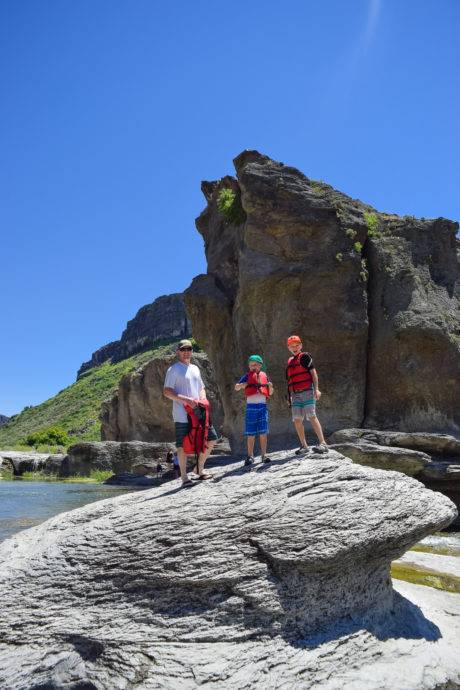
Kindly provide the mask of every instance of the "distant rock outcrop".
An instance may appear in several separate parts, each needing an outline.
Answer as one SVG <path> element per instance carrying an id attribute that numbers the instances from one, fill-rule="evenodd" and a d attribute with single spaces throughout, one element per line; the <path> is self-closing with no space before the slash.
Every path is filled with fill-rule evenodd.
<path id="1" fill-rule="evenodd" d="M 351 688 L 413 690 L 454 687 L 460 678 L 458 604 L 441 591 L 428 612 L 393 590 L 389 571 L 390 563 L 423 537 L 448 525 L 456 513 L 453 503 L 402 474 L 355 465 L 332 450 L 318 459 L 300 460 L 291 452 L 274 454 L 271 466 L 261 466 L 250 473 L 227 468 L 211 482 L 198 482 L 189 490 L 157 488 L 102 501 L 55 517 L 41 525 L 15 535 L 0 546 L 0 687 L 15 690 L 30 688 L 111 688 L 240 690 L 244 688 Z"/>
<path id="2" fill-rule="evenodd" d="M 144 461 L 148 462 L 165 460 L 167 452 L 175 448 L 169 443 L 147 443 L 139 441 L 121 442 L 105 441 L 107 442 L 82 442 L 69 447 L 67 455 L 62 464 L 60 476 L 72 476 L 76 475 L 89 476 L 92 470 L 112 471 L 115 473 L 130 472 L 133 466 Z"/>
<path id="3" fill-rule="evenodd" d="M 196 278 L 184 295 L 194 334 L 211 359 L 223 401 L 227 434 L 236 449 L 242 445 L 244 403 L 232 387 L 245 368 L 248 355 L 257 352 L 264 356 L 276 390 L 271 404 L 271 447 L 281 447 L 296 440 L 285 401 L 286 337 L 292 332 L 300 334 L 318 369 L 323 396 L 317 412 L 327 431 L 365 425 L 398 430 L 460 432 L 460 286 L 458 224 L 445 219 L 423 220 L 378 212 L 374 209 L 257 152 L 245 151 L 235 159 L 236 178 L 226 177 L 216 182 L 203 182 L 202 189 L 208 203 L 196 224 L 204 239 L 209 272 Z M 228 211 L 220 204 L 225 189 Z"/>
<path id="4" fill-rule="evenodd" d="M 110 400 L 101 406 L 101 436 L 103 440 L 126 441 L 135 439 L 143 441 L 174 441 L 174 423 L 172 417 L 172 403 L 163 396 L 164 381 L 167 368 L 176 360 L 175 355 L 163 355 L 155 356 L 139 369 L 126 375 L 121 379 L 118 389 Z M 192 362 L 198 365 L 201 371 L 208 398 L 211 403 L 212 421 L 220 433 L 223 420 L 223 413 L 221 399 L 217 388 L 214 370 L 205 353 L 195 353 Z"/>
<path id="5" fill-rule="evenodd" d="M 7 424 L 10 419 L 9 417 L 0 414 L 0 427 L 5 425 L 6 424 Z"/>
<path id="6" fill-rule="evenodd" d="M 185 310 L 183 296 L 181 292 L 157 298 L 154 302 L 141 308 L 133 319 L 129 321 L 119 341 L 112 342 L 95 351 L 89 361 L 82 364 L 77 374 L 78 379 L 85 371 L 101 364 L 109 359 L 113 362 L 117 362 L 150 348 L 157 342 L 164 339 L 182 338 L 191 336 L 191 325 Z"/>

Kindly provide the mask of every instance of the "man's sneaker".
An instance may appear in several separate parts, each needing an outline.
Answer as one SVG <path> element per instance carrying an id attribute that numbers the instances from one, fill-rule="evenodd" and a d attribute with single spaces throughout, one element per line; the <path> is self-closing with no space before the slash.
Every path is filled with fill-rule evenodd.
<path id="1" fill-rule="evenodd" d="M 318 444 L 320 445 L 314 447 L 313 450 L 316 453 L 322 454 L 328 452 L 328 448 L 326 444 L 322 443 Z"/>
<path id="2" fill-rule="evenodd" d="M 262 459 L 263 463 L 267 463 L 271 462 L 271 458 L 269 456 L 265 455 L 261 457 L 263 458 Z"/>
<path id="3" fill-rule="evenodd" d="M 254 458 L 250 456 L 248 456 L 245 461 L 244 464 L 246 466 L 252 466 L 254 463 Z"/>
<path id="4" fill-rule="evenodd" d="M 307 447 L 300 446 L 295 452 L 296 455 L 304 455 L 308 453 L 310 449 L 309 449 L 308 445 Z"/>

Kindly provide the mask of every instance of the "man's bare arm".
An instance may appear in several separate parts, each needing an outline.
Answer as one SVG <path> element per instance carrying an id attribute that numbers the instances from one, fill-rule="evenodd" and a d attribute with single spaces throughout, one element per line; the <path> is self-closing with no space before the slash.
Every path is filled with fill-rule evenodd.
<path id="1" fill-rule="evenodd" d="M 193 408 L 197 405 L 196 401 L 192 398 L 180 394 L 176 394 L 174 390 L 168 387 L 164 387 L 163 392 L 164 396 L 171 400 L 179 402 L 183 404 L 189 404 Z M 200 396 L 201 398 L 201 391 Z"/>

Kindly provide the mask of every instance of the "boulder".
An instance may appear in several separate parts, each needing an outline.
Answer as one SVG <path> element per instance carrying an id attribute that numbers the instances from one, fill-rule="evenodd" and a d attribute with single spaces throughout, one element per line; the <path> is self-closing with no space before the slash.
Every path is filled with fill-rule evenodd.
<path id="1" fill-rule="evenodd" d="M 329 439 L 331 443 L 357 443 L 368 442 L 386 446 L 392 446 L 420 451 L 430 455 L 441 456 L 455 456 L 460 455 L 460 440 L 451 435 L 443 434 L 420 432 L 397 432 L 385 430 L 362 428 L 339 429 L 333 433 Z"/>
<path id="2" fill-rule="evenodd" d="M 452 500 L 460 510 L 460 457 L 456 456 L 460 451 L 460 441 L 452 435 L 420 432 L 396 432 L 385 430 L 353 428 L 335 431 L 328 440 L 334 448 L 338 449 L 353 446 L 355 454 L 360 454 L 360 448 L 364 448 L 370 445 L 384 450 L 389 446 L 394 450 L 398 449 L 405 454 L 415 452 L 425 457 L 425 465 L 417 474 L 417 478 L 432 490 L 441 492 Z M 350 456 L 345 450 L 341 450 L 345 455 Z M 455 524 L 460 524 L 458 518 Z"/>
<path id="3" fill-rule="evenodd" d="M 15 476 L 19 476 L 26 472 L 36 472 L 43 469 L 50 454 L 39 453 L 35 452 L 15 451 L 0 450 L 0 465 L 12 470 Z"/>
<path id="4" fill-rule="evenodd" d="M 109 360 L 116 362 L 127 358 L 135 354 L 149 349 L 155 346 L 159 341 L 185 338 L 191 336 L 191 325 L 186 312 L 182 293 L 160 296 L 153 303 L 143 306 L 137 313 L 133 319 L 129 321 L 119 341 L 112 342 L 96 350 L 89 361 L 82 364 L 77 374 L 77 379 L 85 372 Z"/>
<path id="5" fill-rule="evenodd" d="M 158 467 L 163 467 L 159 460 L 153 461 L 146 460 L 132 465 L 131 469 L 133 474 L 141 476 L 141 475 L 156 474 L 158 473 Z M 163 470 L 161 468 L 160 472 Z"/>
<path id="6" fill-rule="evenodd" d="M 156 355 L 146 364 L 134 372 L 125 375 L 120 381 L 118 389 L 110 400 L 101 406 L 101 436 L 103 440 L 127 441 L 135 439 L 150 442 L 167 441 L 174 442 L 175 436 L 172 415 L 172 403 L 162 395 L 166 371 L 173 362 L 177 361 L 175 355 Z M 221 400 L 217 387 L 213 368 L 205 353 L 195 353 L 191 361 L 199 366 L 211 405 L 213 422 L 219 431 L 223 417 Z"/>
<path id="7" fill-rule="evenodd" d="M 153 486 L 158 486 L 160 483 L 160 478 L 132 473 L 119 473 L 121 474 L 116 474 L 106 479 L 103 483 L 109 485 L 114 485 L 140 487 L 149 488 Z"/>
<path id="8" fill-rule="evenodd" d="M 320 457 L 301 461 L 291 452 L 274 453 L 271 465 L 260 465 L 252 472 L 227 467 L 211 482 L 198 482 L 191 490 L 165 490 L 164 486 L 91 504 L 13 536 L 0 546 L 0 597 L 3 605 L 0 621 L 0 686 L 13 690 L 29 687 L 70 688 L 198 688 L 271 688 L 312 687 L 411 690 L 430 690 L 442 680 L 456 682 L 460 677 L 460 667 L 454 634 L 460 627 L 452 616 L 445 631 L 425 617 L 415 604 L 394 591 L 389 573 L 390 563 L 427 534 L 446 527 L 457 513 L 448 498 L 425 489 L 420 483 L 398 472 L 386 472 L 354 464 L 333 450 Z"/>
<path id="9" fill-rule="evenodd" d="M 353 460 L 355 462 L 359 464 L 384 470 L 393 470 L 401 472 L 409 476 L 414 476 L 419 474 L 430 462 L 430 457 L 426 454 L 417 451 L 362 442 L 358 443 L 347 442 L 330 445 L 330 448 Z"/>
<path id="10" fill-rule="evenodd" d="M 271 445 L 276 448 L 296 443 L 289 412 L 284 401 L 285 390 L 286 336 L 299 332 L 318 369 L 323 394 L 317 413 L 328 432 L 345 427 L 357 427 L 377 419 L 378 426 L 415 431 L 460 431 L 460 377 L 458 225 L 445 219 L 421 220 L 377 212 L 373 208 L 256 151 L 245 151 L 234 160 L 236 176 L 201 184 L 208 205 L 195 223 L 205 242 L 207 274 L 196 277 L 184 295 L 194 335 L 207 352 L 214 367 L 225 413 L 225 434 L 229 436 L 233 449 L 243 450 L 244 397 L 233 390 L 234 383 L 245 372 L 247 356 L 255 352 L 264 355 L 276 392 L 271 404 Z M 218 209 L 218 198 L 223 189 L 233 191 L 235 212 L 226 216 Z M 436 378 L 436 387 L 429 383 Z"/>
<path id="11" fill-rule="evenodd" d="M 66 455 L 62 454 L 50 454 L 47 458 L 43 467 L 43 471 L 45 474 L 56 475 L 60 475 L 63 463 L 66 461 Z"/>
<path id="12" fill-rule="evenodd" d="M 129 472 L 133 465 L 146 461 L 159 460 L 164 460 L 168 451 L 174 448 L 170 443 L 149 443 L 137 441 L 123 442 L 105 441 L 107 442 L 81 442 L 70 447 L 65 461 L 62 465 L 60 473 L 64 476 L 71 476 L 75 475 L 88 476 L 92 470 L 110 470 L 116 473 Z"/>

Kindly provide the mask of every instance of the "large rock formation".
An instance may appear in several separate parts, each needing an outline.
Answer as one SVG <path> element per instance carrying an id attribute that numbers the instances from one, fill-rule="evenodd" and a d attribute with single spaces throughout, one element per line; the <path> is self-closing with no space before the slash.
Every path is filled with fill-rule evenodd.
<path id="1" fill-rule="evenodd" d="M 103 440 L 125 441 L 135 439 L 146 441 L 174 441 L 174 423 L 172 419 L 172 403 L 163 396 L 163 388 L 166 370 L 175 360 L 175 354 L 154 356 L 146 365 L 134 372 L 125 375 L 121 380 L 118 388 L 111 400 L 103 404 L 101 410 L 101 434 Z M 195 353 L 191 361 L 199 366 L 211 405 L 213 422 L 218 430 L 221 429 L 223 417 L 222 404 L 215 380 L 215 374 L 207 356 L 203 353 Z"/>
<path id="2" fill-rule="evenodd" d="M 0 468 L 13 472 L 14 475 L 18 476 L 22 475 L 25 471 L 36 472 L 42 470 L 45 466 L 50 454 L 34 452 L 0 450 Z"/>
<path id="3" fill-rule="evenodd" d="M 10 418 L 4 415 L 1 415 L 0 413 L 0 427 L 5 425 L 9 422 Z"/>
<path id="4" fill-rule="evenodd" d="M 235 448 L 241 446 L 243 400 L 233 392 L 233 384 L 245 369 L 246 357 L 256 351 L 265 356 L 276 391 L 271 407 L 271 444 L 278 446 L 294 440 L 289 412 L 284 402 L 284 368 L 287 357 L 285 339 L 292 331 L 302 335 L 306 349 L 312 352 L 319 374 L 323 394 L 318 413 L 327 430 L 373 423 L 391 429 L 447 431 L 460 431 L 460 354 L 458 224 L 444 219 L 420 220 L 383 213 L 345 195 L 255 151 L 245 151 L 234 160 L 237 175 L 201 185 L 208 204 L 196 223 L 204 239 L 209 273 L 197 277 L 186 292 L 186 304 L 193 323 L 193 333 L 206 350 L 214 366 L 223 401 L 227 432 Z M 225 216 L 218 209 L 218 196 L 224 188 L 234 190 L 237 213 Z M 227 220 L 236 217 L 238 226 Z"/>
<path id="5" fill-rule="evenodd" d="M 159 297 L 152 303 L 142 307 L 133 319 L 129 321 L 126 328 L 123 332 L 120 340 L 112 342 L 95 351 L 89 361 L 82 364 L 77 374 L 77 379 L 86 371 L 110 359 L 113 362 L 121 361 L 135 354 L 150 349 L 157 341 L 183 338 L 191 336 L 191 329 L 190 322 L 186 313 L 183 297 L 180 293 Z"/>
<path id="6" fill-rule="evenodd" d="M 450 625 L 444 627 L 440 603 L 434 612 L 436 624 L 425 618 L 419 608 L 393 591 L 389 571 L 389 563 L 430 532 L 445 527 L 455 515 L 454 507 L 446 497 L 426 490 L 420 483 L 399 473 L 379 471 L 356 465 L 331 450 L 326 456 L 305 462 L 286 452 L 276 455 L 272 464 L 249 473 L 229 468 L 212 482 L 200 482 L 191 490 L 168 490 L 164 487 L 102 501 L 54 518 L 3 543 L 0 547 L 0 686 L 13 690 L 50 689 L 161 688 L 289 688 L 304 687 L 426 690 L 460 678 L 460 668 L 455 639 L 460 626 L 451 602 L 444 602 Z"/>
<path id="7" fill-rule="evenodd" d="M 76 475 L 89 476 L 92 470 L 112 471 L 115 473 L 130 472 L 133 466 L 143 461 L 164 460 L 168 451 L 173 449 L 172 444 L 162 443 L 148 443 L 139 441 L 121 442 L 105 441 L 107 442 L 81 442 L 72 446 L 68 450 L 68 454 L 62 464 L 60 472 L 61 476 L 72 476 Z"/>

